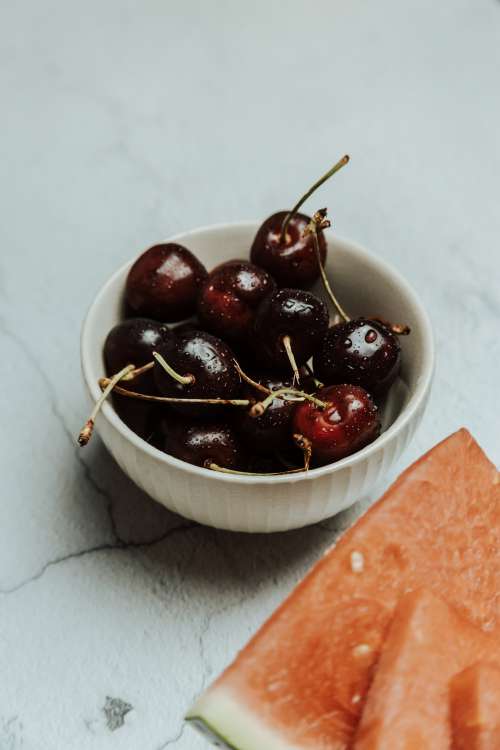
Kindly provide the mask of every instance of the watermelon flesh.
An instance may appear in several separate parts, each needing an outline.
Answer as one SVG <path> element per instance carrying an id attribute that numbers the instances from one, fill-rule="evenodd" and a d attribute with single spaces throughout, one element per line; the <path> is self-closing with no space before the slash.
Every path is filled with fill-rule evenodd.
<path id="1" fill-rule="evenodd" d="M 485 630 L 493 631 L 500 621 L 500 556 L 500 485 L 497 471 L 467 431 L 461 429 L 430 451 L 400 476 L 379 502 L 368 511 L 315 566 L 210 688 L 200 697 L 187 716 L 229 747 L 245 750 L 345 750 L 351 745 L 382 645 L 398 601 L 405 592 L 425 586 L 442 596 L 465 616 Z"/>
<path id="2" fill-rule="evenodd" d="M 453 677 L 450 684 L 450 711 L 452 730 L 452 750 L 500 750 L 500 668 L 489 662 L 479 662 Z"/>
<path id="3" fill-rule="evenodd" d="M 489 659 L 500 665 L 500 645 L 497 640 L 460 616 L 440 598 L 425 589 L 420 589 L 403 596 L 398 605 L 379 659 L 375 676 L 368 695 L 354 743 L 354 750 L 419 750 L 425 748 L 436 750 L 449 750 L 451 743 L 448 684 L 453 675 L 480 659 Z M 472 745 L 465 745 L 470 750 Z"/>

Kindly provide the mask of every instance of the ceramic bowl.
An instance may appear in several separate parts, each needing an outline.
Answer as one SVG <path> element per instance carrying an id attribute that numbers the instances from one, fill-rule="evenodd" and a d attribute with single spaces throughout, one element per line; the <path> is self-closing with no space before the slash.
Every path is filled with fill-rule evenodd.
<path id="1" fill-rule="evenodd" d="M 110 401 L 106 402 L 96 422 L 96 427 L 103 441 L 124 472 L 150 496 L 176 513 L 204 524 L 223 529 L 248 532 L 276 532 L 309 525 L 336 514 L 364 496 L 382 479 L 408 446 L 422 417 L 428 398 L 434 367 L 433 335 L 427 314 L 413 289 L 390 265 L 353 242 L 338 237 L 327 231 L 328 251 L 327 272 L 339 299 L 352 316 L 376 314 L 382 318 L 410 324 L 411 336 L 401 338 L 403 364 L 400 378 L 392 389 L 382 413 L 384 430 L 378 439 L 360 451 L 336 463 L 311 470 L 307 473 L 278 476 L 239 476 L 217 473 L 185 463 L 158 450 L 141 439 L 120 420 Z M 98 379 L 104 375 L 103 346 L 107 333 L 121 318 L 125 281 L 134 258 L 115 273 L 97 294 L 82 325 L 81 356 L 84 381 L 92 405 L 100 395 Z M 249 249 L 258 226 L 256 221 L 199 228 L 171 238 L 192 250 L 209 269 L 221 262 L 234 258 L 248 258 Z M 317 285 L 315 292 L 324 298 L 321 286 Z"/>

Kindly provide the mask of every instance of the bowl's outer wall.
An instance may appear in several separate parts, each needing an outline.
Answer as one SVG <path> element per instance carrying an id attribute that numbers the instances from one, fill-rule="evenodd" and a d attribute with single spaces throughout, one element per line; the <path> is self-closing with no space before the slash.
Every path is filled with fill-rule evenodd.
<path id="1" fill-rule="evenodd" d="M 329 276 L 339 297 L 352 315 L 373 314 L 395 321 L 409 323 L 413 334 L 402 339 L 403 355 L 403 377 L 409 388 L 410 398 L 391 427 L 373 444 L 349 460 L 333 465 L 323 472 L 282 478 L 277 483 L 270 478 L 255 483 L 243 482 L 235 478 L 211 476 L 153 450 L 143 450 L 130 438 L 131 433 L 118 419 L 110 404 L 105 404 L 102 415 L 97 419 L 97 429 L 105 444 L 125 473 L 150 496 L 172 510 L 186 517 L 217 528 L 250 532 L 272 532 L 296 528 L 320 521 L 344 509 L 368 493 L 382 478 L 407 447 L 422 417 L 428 398 L 433 368 L 433 343 L 429 322 L 417 299 L 388 267 L 353 244 L 330 236 L 327 268 Z M 93 404 L 99 392 L 97 382 L 104 370 L 102 351 L 107 332 L 121 317 L 124 284 L 129 265 L 119 271 L 100 292 L 89 311 L 82 334 L 82 363 L 89 399 Z M 258 224 L 246 223 L 196 230 L 177 237 L 210 268 L 222 261 L 246 256 Z"/>
<path id="2" fill-rule="evenodd" d="M 250 532 L 269 532 L 289 530 L 321 521 L 341 511 L 366 495 L 382 478 L 407 447 L 421 418 L 425 404 L 422 403 L 418 412 L 390 442 L 360 462 L 341 469 L 337 472 L 295 482 L 277 484 L 257 485 L 208 482 L 201 477 L 174 467 L 168 467 L 162 462 L 146 454 L 139 453 L 133 444 L 102 419 L 99 430 L 103 441 L 125 473 L 151 497 L 181 515 L 207 525 L 228 530 Z"/>

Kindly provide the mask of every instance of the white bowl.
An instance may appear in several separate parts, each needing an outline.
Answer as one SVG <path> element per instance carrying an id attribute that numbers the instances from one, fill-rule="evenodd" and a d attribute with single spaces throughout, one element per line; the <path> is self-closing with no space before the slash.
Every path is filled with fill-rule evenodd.
<path id="1" fill-rule="evenodd" d="M 342 304 L 353 315 L 374 315 L 411 325 L 411 336 L 402 337 L 402 377 L 394 386 L 383 413 L 384 430 L 378 439 L 360 451 L 336 463 L 311 470 L 307 473 L 278 476 L 239 476 L 217 473 L 185 463 L 156 449 L 141 439 L 121 421 L 110 402 L 105 403 L 96 425 L 102 440 L 125 473 L 150 496 L 173 511 L 201 523 L 224 529 L 249 532 L 271 532 L 292 529 L 318 522 L 339 512 L 366 495 L 399 458 L 408 445 L 421 419 L 428 398 L 434 367 L 433 335 L 427 314 L 409 284 L 386 263 L 354 243 L 340 238 L 327 231 L 329 249 L 327 267 L 329 277 Z M 100 394 L 98 379 L 104 375 L 103 346 L 108 331 L 119 321 L 122 309 L 125 280 L 133 259 L 114 274 L 98 293 L 89 310 L 83 325 L 81 343 L 82 371 L 91 403 L 95 402 Z M 171 238 L 192 250 L 209 269 L 218 263 L 233 258 L 246 258 L 258 225 L 256 221 L 199 228 Z M 324 298 L 321 288 L 317 285 L 316 292 Z"/>

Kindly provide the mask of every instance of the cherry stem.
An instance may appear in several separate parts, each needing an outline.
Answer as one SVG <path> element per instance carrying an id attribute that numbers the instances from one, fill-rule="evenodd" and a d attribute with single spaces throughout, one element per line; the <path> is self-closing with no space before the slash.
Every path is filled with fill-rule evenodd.
<path id="1" fill-rule="evenodd" d="M 325 182 L 338 171 L 349 162 L 349 155 L 344 155 L 337 163 L 316 182 L 308 190 L 299 200 L 285 218 L 282 226 L 280 238 L 280 243 L 284 243 L 285 241 L 287 229 L 290 221 L 307 199 Z"/>
<path id="2" fill-rule="evenodd" d="M 225 399 L 215 398 L 211 399 L 174 397 L 166 397 L 144 394 L 115 386 L 113 391 L 117 394 L 143 401 L 162 403 L 177 403 L 198 404 L 219 405 L 250 406 L 251 402 L 247 399 Z M 106 389 L 111 381 L 107 378 L 100 378 L 99 383 L 101 388 Z"/>
<path id="3" fill-rule="evenodd" d="M 93 409 L 89 418 L 80 432 L 78 438 L 78 442 L 81 447 L 87 445 L 92 435 L 93 430 L 96 417 L 102 405 L 119 381 L 125 378 L 126 376 L 135 371 L 135 366 L 131 364 L 125 367 L 109 379 L 101 395 L 97 401 Z"/>
<path id="4" fill-rule="evenodd" d="M 282 340 L 282 342 L 289 360 L 292 369 L 294 374 L 294 383 L 300 383 L 300 375 L 296 361 L 294 355 L 291 344 L 291 339 L 289 335 L 285 335 Z"/>
<path id="5" fill-rule="evenodd" d="M 304 436 L 297 433 L 293 435 L 294 441 L 299 448 L 303 451 L 304 461 L 304 470 L 307 471 L 309 470 L 310 462 L 312 455 L 312 445 L 310 440 Z"/>
<path id="6" fill-rule="evenodd" d="M 133 380 L 146 372 L 150 370 L 154 367 L 154 361 L 152 361 L 139 368 L 136 368 L 120 380 L 127 381 Z"/>
<path id="7" fill-rule="evenodd" d="M 330 222 L 327 218 L 327 208 L 316 211 L 314 215 L 304 231 L 304 237 L 312 233 L 315 252 L 317 259 L 324 288 L 328 294 L 340 318 L 345 322 L 349 322 L 351 319 L 343 309 L 337 299 L 330 285 L 321 260 L 319 244 L 317 235 L 318 229 L 323 229 L 331 226 Z M 409 335 L 412 329 L 406 324 L 393 323 L 372 315 L 369 319 L 380 323 L 390 330 L 393 334 L 400 335 Z"/>
<path id="8" fill-rule="evenodd" d="M 315 377 L 312 369 L 308 363 L 306 363 L 305 366 L 311 378 L 312 379 L 316 389 L 320 389 L 324 387 L 324 384 Z"/>
<path id="9" fill-rule="evenodd" d="M 177 373 L 167 362 L 162 355 L 157 352 L 153 352 L 152 355 L 156 361 L 172 378 L 178 382 L 183 385 L 189 385 L 195 383 L 195 378 L 193 374 L 188 374 L 184 376 Z"/>
<path id="10" fill-rule="evenodd" d="M 247 383 L 256 389 L 267 395 L 271 394 L 271 390 L 260 383 L 254 380 L 244 372 L 236 360 L 234 360 L 235 366 L 241 378 Z"/>
<path id="11" fill-rule="evenodd" d="M 405 336 L 411 334 L 411 329 L 409 325 L 403 324 L 392 323 L 381 318 L 376 316 L 371 316 L 370 319 L 380 323 L 384 326 L 388 328 L 391 332 L 397 335 L 403 335 Z"/>
<path id="12" fill-rule="evenodd" d="M 307 400 L 319 407 L 319 408 L 324 409 L 328 406 L 326 403 L 307 393 L 291 388 L 282 388 L 271 392 L 271 393 L 267 398 L 260 402 L 255 403 L 250 410 L 250 416 L 255 417 L 261 416 L 271 404 L 274 399 L 288 396 L 297 397 L 284 400 L 295 400 L 300 401 Z"/>
<path id="13" fill-rule="evenodd" d="M 225 468 L 207 460 L 205 463 L 205 468 L 221 473 L 244 476 L 281 476 L 291 474 L 303 473 L 308 470 L 305 468 L 299 468 L 287 470 L 280 472 L 264 472 L 258 473 L 241 471 Z"/>
<path id="14" fill-rule="evenodd" d="M 330 222 L 326 219 L 326 209 L 321 209 L 315 213 L 306 229 L 306 234 L 312 234 L 314 247 L 323 284 L 326 291 L 339 315 L 340 315 L 344 322 L 349 322 L 350 318 L 343 309 L 332 290 L 322 263 L 318 238 L 317 234 L 318 228 L 324 228 L 330 226 Z"/>

